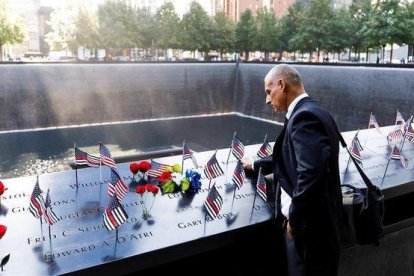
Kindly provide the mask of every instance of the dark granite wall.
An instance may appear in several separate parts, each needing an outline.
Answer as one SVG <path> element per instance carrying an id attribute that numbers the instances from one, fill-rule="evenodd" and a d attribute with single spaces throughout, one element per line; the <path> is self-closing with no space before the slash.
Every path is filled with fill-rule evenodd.
<path id="1" fill-rule="evenodd" d="M 28 128 L 83 124 L 192 115 L 221 113 L 234 111 L 233 98 L 235 72 L 236 68 L 234 64 L 117 64 L 52 64 L 50 65 L 0 65 L 0 105 L 3 109 L 0 113 L 0 130 L 24 129 Z"/>
<path id="2" fill-rule="evenodd" d="M 265 105 L 265 96 L 263 90 L 263 78 L 273 64 L 241 64 L 237 66 L 233 64 L 96 64 L 0 65 L 0 105 L 3 109 L 0 113 L 0 130 L 7 130 L 107 122 L 179 116 L 221 113 L 234 111 L 263 118 L 282 121 L 282 115 L 276 115 L 270 107 Z M 307 92 L 316 99 L 332 113 L 337 121 L 341 131 L 367 127 L 370 111 L 374 112 L 380 125 L 394 124 L 396 110 L 398 107 L 406 119 L 414 110 L 414 100 L 411 94 L 414 90 L 414 69 L 294 65 L 302 75 Z"/>
<path id="3" fill-rule="evenodd" d="M 370 111 L 374 113 L 380 126 L 395 124 L 396 109 L 400 110 L 406 120 L 414 111 L 414 69 L 351 67 L 304 65 L 293 65 L 301 74 L 307 92 L 331 112 L 336 120 L 341 131 L 367 128 Z M 238 70 L 235 99 L 236 111 L 249 115 L 270 119 L 275 119 L 283 123 L 282 115 L 276 115 L 270 106 L 265 106 L 265 98 L 263 81 L 266 74 L 274 65 L 270 64 L 240 64 Z"/>

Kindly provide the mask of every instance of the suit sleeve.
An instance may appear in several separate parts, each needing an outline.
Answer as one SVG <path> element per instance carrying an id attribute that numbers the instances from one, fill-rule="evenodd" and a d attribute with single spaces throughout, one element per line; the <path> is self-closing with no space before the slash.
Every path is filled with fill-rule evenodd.
<path id="1" fill-rule="evenodd" d="M 254 161 L 253 166 L 254 171 L 258 173 L 260 166 L 262 169 L 262 174 L 265 175 L 269 174 L 273 172 L 273 157 L 271 154 L 270 156 Z"/>
<path id="2" fill-rule="evenodd" d="M 309 112 L 302 112 L 296 116 L 292 122 L 291 135 L 295 157 L 297 162 L 297 185 L 293 192 L 292 201 L 289 212 L 289 216 L 290 224 L 295 232 L 299 234 L 303 232 L 307 224 L 307 219 L 313 215 L 306 212 L 312 212 L 313 208 L 312 204 L 317 204 L 318 199 L 324 191 L 326 172 L 329 166 L 330 150 L 329 137 L 322 123 L 316 116 Z"/>

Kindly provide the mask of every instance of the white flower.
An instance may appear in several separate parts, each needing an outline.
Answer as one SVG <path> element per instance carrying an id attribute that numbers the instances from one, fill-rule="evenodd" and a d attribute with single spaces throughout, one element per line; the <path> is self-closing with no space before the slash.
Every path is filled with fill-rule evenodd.
<path id="1" fill-rule="evenodd" d="M 181 185 L 181 182 L 184 177 L 185 179 L 185 176 L 180 173 L 176 173 L 174 172 L 170 175 L 172 176 L 172 180 L 179 186 Z"/>

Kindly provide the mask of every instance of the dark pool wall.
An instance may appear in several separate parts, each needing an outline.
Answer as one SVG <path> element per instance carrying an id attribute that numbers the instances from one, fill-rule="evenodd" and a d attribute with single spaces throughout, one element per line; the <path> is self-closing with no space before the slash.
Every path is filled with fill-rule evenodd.
<path id="1" fill-rule="evenodd" d="M 330 111 L 334 116 L 341 131 L 351 130 L 361 128 L 367 128 L 370 112 L 374 112 L 380 126 L 394 124 L 397 107 L 401 112 L 406 120 L 414 111 L 414 69 L 349 67 L 329 66 L 295 65 L 302 77 L 307 92 Z M 275 115 L 271 107 L 265 107 L 265 98 L 263 82 L 265 75 L 275 65 L 247 64 L 240 64 L 238 70 L 235 102 L 237 111 L 246 114 L 271 119 L 275 118 L 279 121 L 283 121 L 281 115 Z"/>
<path id="2" fill-rule="evenodd" d="M 120 121 L 192 115 L 221 113 L 234 111 L 233 96 L 236 68 L 234 64 L 223 64 L 219 65 L 211 64 L 102 64 L 52 64 L 48 65 L 0 65 L 0 130 L 22 129 L 31 128 Z"/>
<path id="3" fill-rule="evenodd" d="M 270 106 L 266 106 L 262 80 L 273 64 L 232 64 L 94 64 L 0 65 L 0 130 L 7 130 L 132 120 L 143 119 L 231 112 L 235 111 L 245 114 L 283 122 L 282 116 L 274 113 Z M 316 99 L 332 113 L 337 121 L 341 131 L 367 127 L 370 111 L 374 112 L 380 125 L 394 124 L 396 110 L 398 107 L 406 119 L 414 110 L 414 69 L 295 65 L 302 75 L 307 92 Z"/>

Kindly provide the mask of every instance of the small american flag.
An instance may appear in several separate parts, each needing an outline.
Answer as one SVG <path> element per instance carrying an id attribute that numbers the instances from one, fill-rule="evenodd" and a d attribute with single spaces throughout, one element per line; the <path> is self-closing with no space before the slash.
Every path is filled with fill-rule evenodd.
<path id="1" fill-rule="evenodd" d="M 240 160 L 243 158 L 244 154 L 244 146 L 240 139 L 235 135 L 234 134 L 232 141 L 231 147 L 231 151 L 235 157 L 239 160 Z"/>
<path id="2" fill-rule="evenodd" d="M 164 164 L 156 162 L 156 161 L 151 160 L 151 167 L 149 171 L 148 170 L 148 175 L 151 177 L 157 177 L 161 176 L 164 171 L 170 166 L 165 164 Z"/>
<path id="3" fill-rule="evenodd" d="M 400 150 L 396 147 L 398 146 L 394 146 L 392 151 L 391 154 L 390 158 L 396 160 L 400 160 L 403 167 L 406 168 L 408 167 L 408 162 L 400 152 Z"/>
<path id="4" fill-rule="evenodd" d="M 45 205 L 44 200 L 41 194 L 43 192 L 40 190 L 39 183 L 39 182 L 38 179 L 34 187 L 30 200 L 30 204 L 29 209 L 32 214 L 37 218 L 40 218 L 44 212 L 45 210 Z"/>
<path id="5" fill-rule="evenodd" d="M 395 125 L 399 125 L 400 124 L 404 125 L 405 123 L 405 121 L 402 115 L 398 109 L 397 110 Z"/>
<path id="6" fill-rule="evenodd" d="M 197 169 L 198 165 L 198 164 L 192 152 L 186 143 L 184 141 L 183 146 L 183 160 L 185 160 L 191 158 L 192 161 L 195 168 L 196 167 Z"/>
<path id="7" fill-rule="evenodd" d="M 403 132 L 399 129 L 396 130 L 392 131 L 391 131 L 387 137 L 387 139 L 391 142 L 400 142 L 404 140 Z"/>
<path id="8" fill-rule="evenodd" d="M 266 139 L 262 145 L 259 149 L 257 153 L 257 156 L 260 158 L 264 158 L 270 155 L 271 155 L 272 151 L 272 147 L 271 146 Z"/>
<path id="9" fill-rule="evenodd" d="M 210 159 L 205 166 L 204 171 L 204 173 L 209 180 L 213 179 L 224 174 L 224 173 L 218 162 L 216 158 L 216 154 L 214 152 L 214 154 Z"/>
<path id="10" fill-rule="evenodd" d="M 204 204 L 209 215 L 212 219 L 216 218 L 217 214 L 219 213 L 221 208 L 223 204 L 223 200 L 221 196 L 214 185 L 213 185 L 209 192 L 205 201 Z"/>
<path id="11" fill-rule="evenodd" d="M 104 222 L 105 227 L 109 230 L 113 230 L 120 226 L 122 224 L 128 219 L 128 215 L 127 214 L 120 203 L 119 202 L 115 194 L 111 199 L 109 205 L 105 210 L 103 214 Z"/>
<path id="12" fill-rule="evenodd" d="M 267 200 L 267 191 L 266 182 L 264 177 L 263 174 L 259 173 L 256 188 L 257 186 L 257 191 L 260 197 L 266 202 Z"/>
<path id="13" fill-rule="evenodd" d="M 116 168 L 116 165 L 114 160 L 111 155 L 111 154 L 108 148 L 101 143 L 99 143 L 100 147 L 99 149 L 100 155 L 100 159 L 101 163 L 108 166 L 112 168 Z"/>
<path id="14" fill-rule="evenodd" d="M 244 183 L 245 175 L 244 169 L 241 162 L 240 163 L 240 159 L 237 163 L 232 179 L 233 183 L 240 189 Z"/>
<path id="15" fill-rule="evenodd" d="M 59 219 L 55 213 L 53 211 L 51 205 L 51 201 L 49 193 L 49 189 L 46 196 L 45 205 L 45 209 L 44 216 L 49 225 L 53 225 L 55 223 L 59 221 Z"/>
<path id="16" fill-rule="evenodd" d="M 352 143 L 352 145 L 356 144 L 355 145 L 358 149 L 359 151 L 363 151 L 363 148 L 359 140 L 358 136 L 358 132 L 357 132 L 354 137 Z"/>
<path id="17" fill-rule="evenodd" d="M 83 151 L 76 147 L 75 148 L 75 161 L 76 165 L 86 165 L 92 167 L 99 167 L 100 163 L 100 161 L 99 157 L 94 156 L 87 153 Z"/>
<path id="18" fill-rule="evenodd" d="M 378 132 L 378 133 L 382 134 L 382 132 L 380 130 L 379 126 L 375 117 L 372 112 L 370 115 L 369 125 L 368 129 L 369 128 L 375 127 Z"/>
<path id="19" fill-rule="evenodd" d="M 414 131 L 411 125 L 410 119 L 408 122 L 407 129 L 404 136 L 405 136 L 405 139 L 410 140 L 408 141 L 414 142 Z"/>
<path id="20" fill-rule="evenodd" d="M 127 186 L 124 183 L 116 170 L 112 168 L 110 168 L 111 172 L 111 178 L 109 182 L 108 189 L 108 195 L 112 197 L 115 193 L 118 199 L 118 200 L 122 201 L 128 190 Z"/>
<path id="21" fill-rule="evenodd" d="M 356 160 L 359 165 L 363 166 L 362 159 L 359 148 L 354 139 L 350 148 L 350 152 L 352 156 Z"/>

